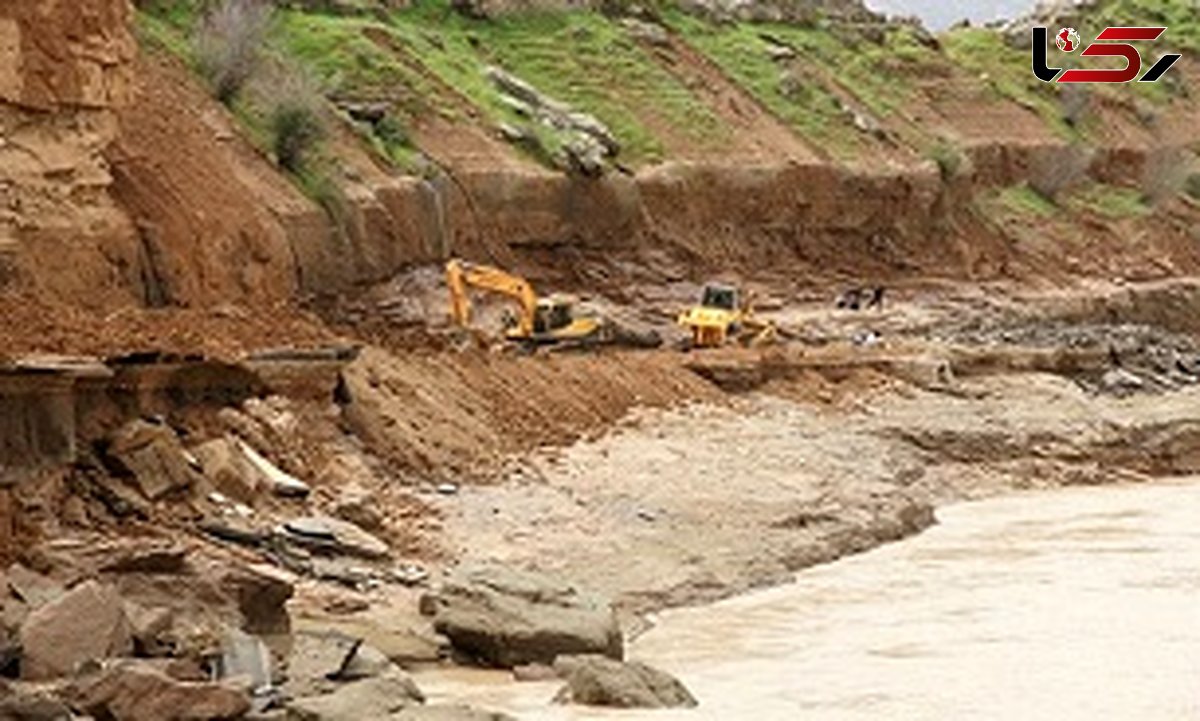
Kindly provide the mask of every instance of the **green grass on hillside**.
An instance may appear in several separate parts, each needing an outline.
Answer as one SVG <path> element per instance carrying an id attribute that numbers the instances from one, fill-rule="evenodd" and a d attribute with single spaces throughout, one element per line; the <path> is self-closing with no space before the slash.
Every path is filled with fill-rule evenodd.
<path id="1" fill-rule="evenodd" d="M 443 80 L 497 120 L 512 120 L 511 113 L 483 73 L 488 65 L 497 65 L 525 80 L 540 91 L 579 110 L 593 114 L 611 129 L 623 146 L 622 158 L 628 162 L 652 162 L 664 158 L 662 132 L 702 145 L 718 146 L 728 138 L 729 130 L 710 108 L 657 62 L 614 21 L 598 13 L 530 13 L 483 21 L 468 19 L 451 10 L 445 0 L 418 0 L 412 7 L 394 15 L 392 26 L 410 52 Z"/>
<path id="2" fill-rule="evenodd" d="M 985 80 L 987 89 L 998 97 L 1013 101 L 1037 113 L 1049 127 L 1062 137 L 1069 139 L 1076 137 L 1079 132 L 1064 120 L 1064 110 L 1060 101 L 1061 86 L 1041 82 L 1031 73 L 1029 46 L 1016 48 L 1006 43 L 1003 37 L 993 30 L 980 28 L 964 28 L 942 35 L 943 50 L 954 64 L 971 74 Z"/>
<path id="3" fill-rule="evenodd" d="M 985 192 L 977 201 L 986 214 L 999 218 L 1026 219 L 1050 219 L 1067 210 L 1073 215 L 1091 216 L 1112 220 L 1145 216 L 1150 212 L 1142 193 L 1132 188 L 1095 183 L 1085 185 L 1068 192 L 1056 203 L 1025 183 Z"/>
<path id="4" fill-rule="evenodd" d="M 882 44 L 840 39 L 828 29 L 773 23 L 712 23 L 676 10 L 665 13 L 666 23 L 781 119 L 803 135 L 841 155 L 853 155 L 861 137 L 837 99 L 831 84 L 836 84 L 878 118 L 888 117 L 903 108 L 915 88 L 908 78 L 940 62 L 936 53 L 917 42 L 914 33 L 905 27 L 891 30 Z M 771 46 L 782 42 L 797 52 L 796 62 L 778 62 L 770 56 Z"/>
<path id="5" fill-rule="evenodd" d="M 1061 213 L 1060 207 L 1026 183 L 1021 183 L 1011 186 L 987 190 L 976 197 L 974 202 L 976 207 L 986 217 L 1001 221 L 1008 220 L 1043 220 L 1050 219 Z"/>
<path id="6" fill-rule="evenodd" d="M 387 100 L 399 103 L 404 111 L 414 113 L 426 110 L 428 102 L 435 97 L 432 86 L 415 70 L 402 62 L 385 44 L 392 31 L 374 20 L 287 11 L 279 14 L 272 41 L 288 55 L 316 73 L 334 97 L 363 100 Z M 374 33 L 383 39 L 383 43 L 372 40 L 368 33 Z"/>
<path id="7" fill-rule="evenodd" d="M 998 190 L 996 200 L 1003 209 L 1014 215 L 1029 217 L 1049 218 L 1059 211 L 1055 203 L 1027 184 L 1023 183 Z"/>
<path id="8" fill-rule="evenodd" d="M 1146 216 L 1151 211 L 1141 191 L 1133 188 L 1095 183 L 1071 192 L 1064 201 L 1064 205 L 1079 213 L 1091 214 L 1113 220 Z"/>

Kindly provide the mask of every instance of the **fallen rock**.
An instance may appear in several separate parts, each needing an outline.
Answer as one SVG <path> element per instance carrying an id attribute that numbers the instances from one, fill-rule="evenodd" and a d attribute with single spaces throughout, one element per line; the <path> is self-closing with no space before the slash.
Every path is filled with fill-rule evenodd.
<path id="1" fill-rule="evenodd" d="M 158 500 L 172 492 L 189 487 L 198 476 L 189 463 L 188 457 L 176 433 L 166 425 L 136 419 L 115 432 L 106 453 L 123 470 L 131 475 L 144 496 L 150 500 Z"/>
<path id="2" fill-rule="evenodd" d="M 224 496 L 243 502 L 252 502 L 260 491 L 261 476 L 257 470 L 239 450 L 239 439 L 229 436 L 209 440 L 193 448 L 192 452 L 198 460 L 205 478 Z"/>
<path id="3" fill-rule="evenodd" d="M 256 694 L 270 688 L 273 682 L 271 657 L 270 652 L 263 641 L 255 636 L 236 629 L 231 629 L 222 640 L 222 646 L 219 670 L 219 677 L 223 680 L 241 680 Z"/>
<path id="4" fill-rule="evenodd" d="M 31 612 L 19 631 L 22 650 L 21 671 L 23 679 L 38 680 L 70 675 L 80 663 L 130 654 L 133 649 L 131 631 L 121 598 L 114 589 L 94 581 L 88 581 L 70 590 L 61 597 Z"/>
<path id="5" fill-rule="evenodd" d="M 31 608 L 39 607 L 62 596 L 64 592 L 62 585 L 48 576 L 37 572 L 21 564 L 13 564 L 7 568 L 4 578 L 7 584 L 7 589 L 0 588 L 0 598 L 5 590 L 9 591 Z"/>
<path id="6" fill-rule="evenodd" d="M 125 613 L 129 622 L 135 654 L 144 657 L 162 657 L 170 655 L 174 650 L 170 637 L 174 616 L 173 609 L 162 607 L 146 607 L 134 602 L 125 601 Z"/>
<path id="7" fill-rule="evenodd" d="M 655 46 L 670 47 L 670 40 L 668 32 L 662 25 L 631 17 L 620 19 L 620 23 L 627 31 L 631 37 Z"/>
<path id="8" fill-rule="evenodd" d="M 415 706 L 407 707 L 391 717 L 390 721 L 517 721 L 514 717 L 501 713 L 483 710 L 463 705 L 432 705 L 428 706 Z"/>
<path id="9" fill-rule="evenodd" d="M 543 664 L 526 664 L 513 667 L 512 672 L 514 680 L 520 682 L 532 682 L 549 681 L 559 678 L 558 672 L 551 666 Z"/>
<path id="10" fill-rule="evenodd" d="M 448 654 L 449 648 L 447 640 L 433 633 L 431 626 L 425 626 L 421 619 L 406 618 L 402 615 L 380 607 L 367 613 L 349 617 L 297 618 L 296 623 L 297 629 L 321 632 L 336 630 L 346 635 L 364 640 L 364 644 L 378 650 L 394 663 L 401 665 L 437 662 Z"/>
<path id="11" fill-rule="evenodd" d="M 341 109 L 355 121 L 367 123 L 374 126 L 384 121 L 390 112 L 390 105 L 385 102 L 342 102 L 337 106 Z"/>
<path id="12" fill-rule="evenodd" d="M 297 698 L 288 704 L 288 720 L 293 721 L 365 721 L 369 719 L 386 719 L 392 714 L 414 705 L 422 703 L 424 699 L 411 680 L 401 672 L 349 683 L 326 695 Z"/>
<path id="13" fill-rule="evenodd" d="M 686 708 L 698 706 L 698 702 L 680 681 L 664 672 L 639 662 L 620 662 L 601 656 L 566 656 L 555 661 L 555 668 L 566 680 L 566 684 L 555 697 L 555 703 L 564 703 L 625 708 Z"/>
<path id="14" fill-rule="evenodd" d="M 286 662 L 286 689 L 289 694 L 298 697 L 318 695 L 332 691 L 336 686 L 334 682 L 350 656 L 356 651 L 360 641 L 347 635 L 334 631 L 323 632 L 309 631 L 294 633 L 292 641 L 292 646 Z"/>
<path id="15" fill-rule="evenodd" d="M 351 681 L 379 676 L 398 670 L 394 663 L 384 654 L 377 649 L 360 641 L 346 658 L 342 666 L 335 676 L 336 680 Z M 420 693 L 414 685 L 414 693 Z"/>
<path id="16" fill-rule="evenodd" d="M 109 573 L 179 574 L 186 571 L 187 548 L 179 545 L 168 543 L 146 543 L 118 550 L 115 558 L 102 566 L 100 570 Z"/>
<path id="17" fill-rule="evenodd" d="M 1117 368 L 1108 371 L 1104 374 L 1101 380 L 1101 385 L 1105 390 L 1114 391 L 1122 391 L 1139 390 L 1143 388 L 1146 384 L 1143 378 L 1129 371 L 1122 368 Z"/>
<path id="18" fill-rule="evenodd" d="M 253 447 L 266 449 L 271 447 L 264 428 L 257 420 L 234 408 L 227 407 L 220 410 L 217 417 L 227 430 Z"/>
<path id="19" fill-rule="evenodd" d="M 0 622 L 0 675 L 10 675 L 21 655 L 21 648 L 17 634 L 10 629 L 6 623 Z"/>
<path id="20" fill-rule="evenodd" d="M 265 486 L 274 494 L 281 497 L 300 498 L 308 496 L 312 490 L 308 485 L 277 467 L 247 444 L 238 441 L 236 445 L 242 454 L 257 471 L 265 482 Z"/>
<path id="21" fill-rule="evenodd" d="M 359 484 L 351 482 L 342 489 L 331 510 L 335 516 L 369 531 L 376 531 L 382 528 L 384 520 L 377 497 Z"/>
<path id="22" fill-rule="evenodd" d="M 413 681 L 382 652 L 358 639 L 336 631 L 308 631 L 295 634 L 287 668 L 287 691 L 294 696 L 311 696 L 329 692 L 338 686 L 336 682 L 357 681 L 386 675 L 406 683 L 408 696 L 422 699 L 422 694 Z"/>
<path id="23" fill-rule="evenodd" d="M 485 664 L 502 667 L 533 663 L 552 663 L 557 655 L 599 653 L 618 659 L 623 657 L 623 640 L 614 612 L 607 601 L 586 595 L 569 585 L 540 574 L 519 572 L 494 566 L 486 566 L 455 573 L 432 598 L 435 629 L 449 638 L 455 649 Z"/>
<path id="24" fill-rule="evenodd" d="M 386 543 L 354 524 L 349 522 L 326 516 L 309 516 L 288 521 L 283 527 L 287 538 L 303 546 L 319 550 L 376 559 L 388 556 L 391 550 Z"/>
<path id="25" fill-rule="evenodd" d="M 337 582 L 354 589 L 365 590 L 382 582 L 383 574 L 376 569 L 356 562 L 352 562 L 343 557 L 328 557 L 318 556 L 312 558 L 309 567 L 309 573 L 319 579 Z"/>
<path id="26" fill-rule="evenodd" d="M 251 707 L 249 695 L 244 690 L 218 683 L 179 682 L 152 666 L 134 661 L 125 661 L 105 670 L 96 678 L 82 683 L 73 704 L 96 718 L 118 721 L 206 721 L 216 719 L 231 719 L 243 716 Z"/>
<path id="27" fill-rule="evenodd" d="M 233 514 L 218 515 L 202 519 L 197 525 L 200 530 L 218 539 L 249 546 L 259 546 L 267 542 L 271 536 L 269 530 L 262 527 L 249 520 Z"/>
<path id="28" fill-rule="evenodd" d="M 295 591 L 290 576 L 284 572 L 267 565 L 255 564 L 232 568 L 221 579 L 221 589 L 235 599 L 243 619 L 242 629 L 251 634 L 272 634 L 285 633 L 290 630 L 290 619 L 285 606 Z"/>
<path id="29" fill-rule="evenodd" d="M 0 719 L 7 721 L 69 721 L 74 718 L 69 707 L 62 701 L 54 690 L 21 683 L 12 683 L 0 680 Z"/>

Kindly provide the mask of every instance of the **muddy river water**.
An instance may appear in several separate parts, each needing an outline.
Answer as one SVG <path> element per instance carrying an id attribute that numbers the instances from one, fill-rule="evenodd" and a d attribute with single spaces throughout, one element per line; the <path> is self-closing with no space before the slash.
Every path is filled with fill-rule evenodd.
<path id="1" fill-rule="evenodd" d="M 796 583 L 705 607 L 670 611 L 656 618 L 656 627 L 633 642 L 629 655 L 679 675 L 701 701 L 697 710 L 657 712 L 610 711 L 550 705 L 556 683 L 513 683 L 505 673 L 462 671 L 424 673 L 419 682 L 435 700 L 465 700 L 525 719 L 745 719 L 755 721 L 894 719 L 1009 719 L 1158 721 L 1200 718 L 1200 478 L 1161 485 L 1073 489 L 1020 495 L 941 508 L 938 526 L 915 538 L 801 573 Z"/>

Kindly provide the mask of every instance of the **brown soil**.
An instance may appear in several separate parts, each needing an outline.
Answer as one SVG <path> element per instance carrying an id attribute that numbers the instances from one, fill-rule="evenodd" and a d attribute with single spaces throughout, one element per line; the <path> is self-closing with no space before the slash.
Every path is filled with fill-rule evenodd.
<path id="1" fill-rule="evenodd" d="M 4 308 L 4 322 L 0 326 L 0 358 L 11 360 L 25 355 L 40 354 L 91 355 L 102 357 L 148 352 L 232 360 L 254 351 L 291 346 L 318 346 L 333 343 L 338 339 L 314 317 L 289 304 L 246 306 L 225 305 L 193 310 L 155 310 L 132 307 L 108 312 L 47 303 L 27 296 L 5 293 L 0 296 L 0 307 Z"/>

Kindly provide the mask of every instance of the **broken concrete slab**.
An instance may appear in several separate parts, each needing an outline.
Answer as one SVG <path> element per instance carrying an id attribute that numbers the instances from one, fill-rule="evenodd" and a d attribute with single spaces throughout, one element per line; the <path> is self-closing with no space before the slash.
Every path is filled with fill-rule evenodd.
<path id="1" fill-rule="evenodd" d="M 158 500 L 174 491 L 187 488 L 197 479 L 197 474 L 190 464 L 186 453 L 176 433 L 168 426 L 139 419 L 126 424 L 113 435 L 106 453 L 121 469 L 130 474 L 145 497 L 150 500 Z"/>

